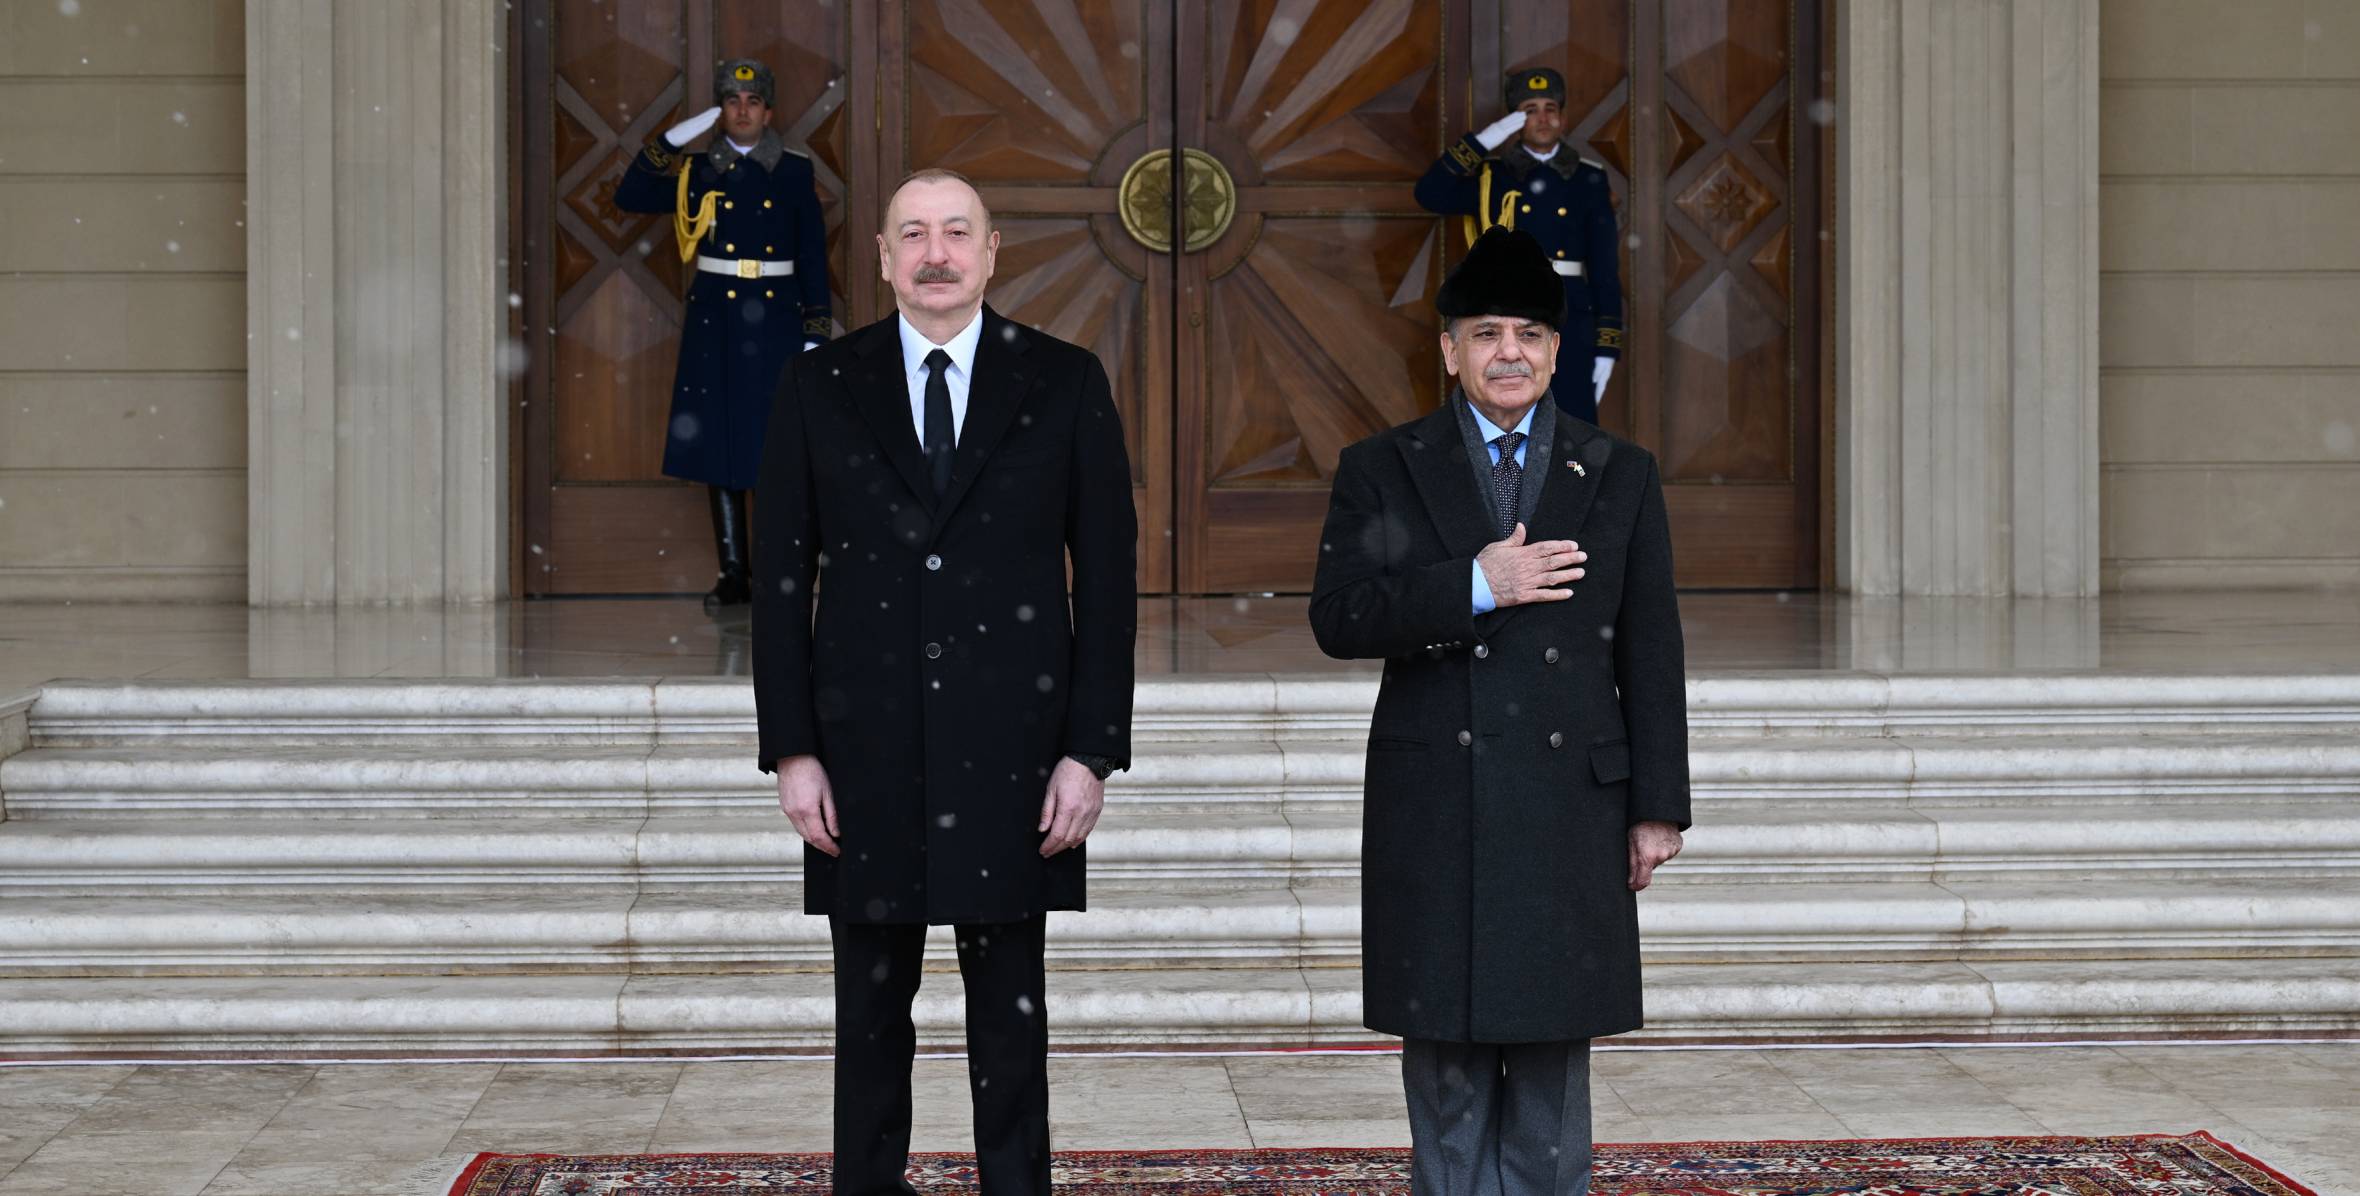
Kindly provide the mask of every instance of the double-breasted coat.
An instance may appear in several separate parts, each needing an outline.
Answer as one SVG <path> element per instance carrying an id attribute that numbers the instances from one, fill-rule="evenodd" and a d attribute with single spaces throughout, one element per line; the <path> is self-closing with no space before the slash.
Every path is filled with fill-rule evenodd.
<path id="1" fill-rule="evenodd" d="M 1628 888 L 1628 827 L 1646 819 L 1688 825 L 1689 797 L 1682 648 L 1663 495 L 1652 455 L 1579 420 L 1556 419 L 1553 443 L 1526 446 L 1525 484 L 1543 486 L 1528 528 L 1530 540 L 1574 539 L 1589 556 L 1570 599 L 1472 614 L 1471 573 L 1475 556 L 1498 536 L 1488 496 L 1478 485 L 1454 409 L 1446 408 L 1346 448 L 1335 476 L 1310 612 L 1317 641 L 1331 657 L 1386 660 L 1366 755 L 1362 870 L 1364 1017 L 1372 1030 L 1442 1041 L 1506 1043 L 1584 1039 L 1628 1031 L 1642 1024 L 1636 897 Z"/>
<path id="2" fill-rule="evenodd" d="M 1077 846 L 1043 861 L 1038 820 L 1052 766 L 1067 753 L 1128 760 L 1136 631 L 1135 520 L 1125 439 L 1104 369 L 1090 352 L 1007 320 L 986 308 L 949 489 L 936 501 L 913 420 L 895 316 L 793 359 L 781 377 L 756 499 L 753 632 L 761 768 L 793 755 L 816 754 L 828 773 L 838 814 L 840 858 L 805 847 L 805 911 L 867 923 L 995 923 L 1084 906 L 1085 850 Z"/>
<path id="3" fill-rule="evenodd" d="M 698 256 L 735 262 L 793 262 L 793 274 L 745 277 L 696 269 L 686 299 L 662 471 L 668 476 L 735 489 L 751 488 L 757 480 L 766 420 L 782 366 L 808 342 L 829 339 L 831 318 L 825 226 L 811 161 L 767 130 L 751 154 L 740 154 L 718 135 L 710 149 L 694 153 L 674 150 L 659 137 L 637 154 L 617 186 L 614 203 L 625 212 L 674 213 L 679 203 L 679 171 L 688 172 L 688 206 L 695 211 L 714 192 L 713 223 L 694 247 Z"/>

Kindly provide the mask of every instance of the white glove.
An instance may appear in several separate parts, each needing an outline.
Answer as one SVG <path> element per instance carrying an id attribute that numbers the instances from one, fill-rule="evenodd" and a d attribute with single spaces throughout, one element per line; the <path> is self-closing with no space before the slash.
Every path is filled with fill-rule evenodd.
<path id="1" fill-rule="evenodd" d="M 674 126 L 665 132 L 664 137 L 668 144 L 677 149 L 682 148 L 715 125 L 721 113 L 720 107 L 714 106 Z"/>
<path id="2" fill-rule="evenodd" d="M 1526 122 L 1526 113 L 1520 109 L 1511 112 L 1487 126 L 1476 134 L 1476 139 L 1487 151 L 1497 148 L 1522 129 Z"/>
<path id="3" fill-rule="evenodd" d="M 1617 358 L 1608 357 L 1594 357 L 1593 376 L 1595 400 L 1602 408 L 1604 395 L 1612 375 Z"/>
<path id="4" fill-rule="evenodd" d="M 823 342 L 816 340 L 804 340 L 801 351 L 807 352 L 818 347 Z"/>

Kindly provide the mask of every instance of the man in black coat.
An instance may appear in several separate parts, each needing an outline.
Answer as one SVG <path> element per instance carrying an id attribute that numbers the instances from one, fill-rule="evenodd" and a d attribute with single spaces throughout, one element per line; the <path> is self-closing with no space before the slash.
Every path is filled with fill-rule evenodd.
<path id="1" fill-rule="evenodd" d="M 1105 371 L 1092 353 L 1004 319 L 982 303 L 998 243 L 979 195 L 955 173 L 927 170 L 896 190 L 878 240 L 882 271 L 896 293 L 898 314 L 792 360 L 779 384 L 757 498 L 754 642 L 761 768 L 777 771 L 781 806 L 805 841 L 805 912 L 829 916 L 836 974 L 835 1192 L 903 1192 L 911 1122 L 912 1017 L 927 925 L 954 925 L 964 985 L 978 1161 L 984 1193 L 1049 1192 L 1043 928 L 1047 911 L 1084 909 L 1084 841 L 1099 818 L 1107 773 L 1128 766 L 1136 630 L 1135 521 L 1124 438 Z"/>
<path id="2" fill-rule="evenodd" d="M 1400 1036 L 1413 1137 L 1413 1189 L 1420 1196 L 1586 1192 L 1589 1166 L 1588 1040 L 1642 1024 L 1635 894 L 1678 849 L 1689 815 L 1683 655 L 1664 500 L 1653 457 L 1546 402 L 1560 339 L 1554 329 L 1562 292 L 1540 246 L 1525 233 L 1497 228 L 1481 236 L 1438 293 L 1444 360 L 1462 386 L 1439 411 L 1346 448 L 1334 481 L 1310 613 L 1321 648 L 1335 658 L 1386 660 L 1365 765 L 1362 882 L 1364 1017 L 1371 1029 Z"/>
<path id="3" fill-rule="evenodd" d="M 770 401 L 784 362 L 830 338 L 831 316 L 825 226 L 811 162 L 769 126 L 775 89 L 772 72 L 758 61 L 738 60 L 722 63 L 714 76 L 713 107 L 673 127 L 635 156 L 616 189 L 615 204 L 624 211 L 672 214 L 681 254 L 697 268 L 686 300 L 663 465 L 665 475 L 707 484 L 720 575 L 704 602 L 709 613 L 750 600 L 746 547 L 747 491 L 756 481 Z M 691 154 L 683 147 L 718 125 L 707 149 Z"/>

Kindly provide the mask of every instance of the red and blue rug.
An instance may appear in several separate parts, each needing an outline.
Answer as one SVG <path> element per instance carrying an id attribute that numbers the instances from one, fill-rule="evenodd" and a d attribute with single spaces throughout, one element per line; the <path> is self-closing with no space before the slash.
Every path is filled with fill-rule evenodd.
<path id="1" fill-rule="evenodd" d="M 2310 1190 L 2207 1133 L 2175 1135 L 1598 1145 L 1592 1192 L 1606 1196 L 2313 1196 Z M 1408 1196 L 1408 1151 L 1401 1148 L 1075 1152 L 1056 1155 L 1054 1186 L 1069 1196 Z M 605 1156 L 486 1155 L 467 1165 L 448 1196 L 827 1196 L 831 1172 L 825 1154 L 730 1154 Z M 977 1178 L 969 1155 L 914 1156 L 909 1179 L 920 1192 L 972 1192 Z"/>

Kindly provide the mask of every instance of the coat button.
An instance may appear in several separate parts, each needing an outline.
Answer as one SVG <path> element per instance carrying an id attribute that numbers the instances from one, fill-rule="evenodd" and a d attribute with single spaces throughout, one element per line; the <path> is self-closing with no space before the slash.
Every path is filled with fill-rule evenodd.
<path id="1" fill-rule="evenodd" d="M 1521 213 L 1529 214 L 1533 210 L 1530 204 L 1525 204 L 1520 207 Z"/>
<path id="2" fill-rule="evenodd" d="M 1549 744 L 1553 749 L 1563 747 L 1564 737 L 1561 732 L 1552 732 L 1548 739 Z"/>
<path id="3" fill-rule="evenodd" d="M 938 555 L 929 555 L 924 562 L 926 569 L 930 571 L 939 571 L 943 563 L 942 558 Z"/>
<path id="4" fill-rule="evenodd" d="M 1561 207 L 1556 210 L 1556 214 L 1560 217 L 1568 216 L 1568 208 Z"/>
<path id="5" fill-rule="evenodd" d="M 939 643 L 929 642 L 924 646 L 924 653 L 928 659 L 939 659 L 943 653 L 943 649 Z"/>
<path id="6" fill-rule="evenodd" d="M 725 200 L 722 207 L 726 210 L 734 210 L 734 202 Z"/>
<path id="7" fill-rule="evenodd" d="M 769 209 L 773 207 L 773 200 L 765 199 L 762 205 L 765 209 Z"/>
<path id="8" fill-rule="evenodd" d="M 1466 746 L 1471 745 L 1473 737 L 1470 731 L 1463 730 L 1458 733 L 1457 740 L 1461 746 Z"/>
<path id="9" fill-rule="evenodd" d="M 1560 653 L 1558 649 L 1551 647 L 1544 650 L 1544 662 L 1548 664 L 1554 664 L 1559 662 L 1560 658 Z"/>
<path id="10" fill-rule="evenodd" d="M 1487 645 L 1479 644 L 1473 649 L 1473 655 L 1478 659 L 1486 659 L 1490 653 Z"/>
<path id="11" fill-rule="evenodd" d="M 729 243 L 724 245 L 725 252 L 735 253 L 735 248 L 734 243 Z"/>

